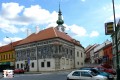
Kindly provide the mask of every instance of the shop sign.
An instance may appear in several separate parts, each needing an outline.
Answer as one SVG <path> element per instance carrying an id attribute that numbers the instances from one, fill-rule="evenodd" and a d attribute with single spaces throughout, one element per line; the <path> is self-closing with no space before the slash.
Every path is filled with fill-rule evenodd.
<path id="1" fill-rule="evenodd" d="M 113 22 L 107 22 L 109 23 L 105 23 L 105 33 L 106 35 L 110 35 L 113 34 L 114 31 Z"/>

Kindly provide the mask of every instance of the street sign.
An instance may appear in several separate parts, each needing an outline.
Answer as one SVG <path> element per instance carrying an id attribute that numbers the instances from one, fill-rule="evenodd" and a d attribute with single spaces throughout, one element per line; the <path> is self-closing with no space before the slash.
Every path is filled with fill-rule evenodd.
<path id="1" fill-rule="evenodd" d="M 105 33 L 106 35 L 110 35 L 113 34 L 114 31 L 113 22 L 107 22 L 109 23 L 105 23 Z"/>

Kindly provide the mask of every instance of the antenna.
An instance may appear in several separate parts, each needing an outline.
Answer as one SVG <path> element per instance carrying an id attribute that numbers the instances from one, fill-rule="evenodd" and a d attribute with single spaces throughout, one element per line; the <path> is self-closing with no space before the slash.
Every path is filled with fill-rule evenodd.
<path id="1" fill-rule="evenodd" d="M 27 32 L 27 38 L 31 33 L 31 31 L 28 27 Z"/>

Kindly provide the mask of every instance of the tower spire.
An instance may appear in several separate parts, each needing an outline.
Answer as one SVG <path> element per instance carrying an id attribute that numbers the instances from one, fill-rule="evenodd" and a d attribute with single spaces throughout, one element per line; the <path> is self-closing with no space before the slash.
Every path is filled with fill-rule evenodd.
<path id="1" fill-rule="evenodd" d="M 60 31 L 64 32 L 65 31 L 65 27 L 63 25 L 64 21 L 62 19 L 62 13 L 60 7 L 60 1 L 59 3 L 59 7 L 58 16 L 58 20 L 55 22 L 58 24 L 57 29 Z"/>

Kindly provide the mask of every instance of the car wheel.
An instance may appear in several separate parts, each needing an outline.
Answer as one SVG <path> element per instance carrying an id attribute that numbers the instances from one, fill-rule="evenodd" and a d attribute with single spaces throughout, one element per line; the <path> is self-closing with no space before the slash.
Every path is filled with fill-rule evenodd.
<path id="1" fill-rule="evenodd" d="M 72 80 L 68 78 L 67 78 L 67 80 Z"/>

